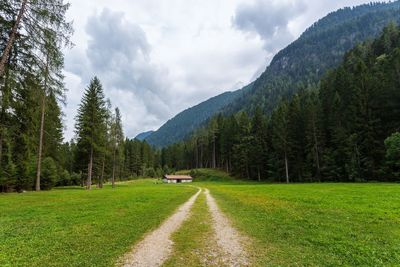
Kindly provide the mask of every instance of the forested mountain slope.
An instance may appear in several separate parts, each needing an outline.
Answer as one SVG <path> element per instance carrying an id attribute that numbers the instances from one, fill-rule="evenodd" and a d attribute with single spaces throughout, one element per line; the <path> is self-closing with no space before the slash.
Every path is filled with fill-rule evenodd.
<path id="1" fill-rule="evenodd" d="M 279 100 L 292 95 L 309 84 L 317 83 L 322 76 L 327 70 L 337 66 L 341 61 L 345 53 L 357 44 L 366 40 L 375 38 L 389 22 L 400 23 L 400 1 L 389 3 L 373 3 L 351 8 L 344 8 L 330 14 L 317 22 L 304 32 L 300 38 L 278 53 L 264 73 L 254 82 L 254 87 L 223 110 L 230 113 L 244 110 L 252 113 L 258 105 L 266 112 L 271 112 L 276 106 Z"/>
<path id="2" fill-rule="evenodd" d="M 264 112 L 270 113 L 281 99 L 289 97 L 310 84 L 316 84 L 326 71 L 337 66 L 341 61 L 345 53 L 357 44 L 366 40 L 375 38 L 390 21 L 400 23 L 400 1 L 390 3 L 377 3 L 362 5 L 357 7 L 341 9 L 328 15 L 314 24 L 302 34 L 300 38 L 278 53 L 262 75 L 252 84 L 236 92 L 222 94 L 198 105 L 179 114 L 146 139 L 150 144 L 162 147 L 183 140 L 206 121 L 219 112 L 227 114 L 234 113 L 242 110 L 253 113 L 256 107 L 260 106 Z"/>
<path id="3" fill-rule="evenodd" d="M 143 141 L 144 140 L 152 134 L 155 132 L 153 131 L 146 131 L 148 132 L 144 132 L 137 135 L 134 139 L 136 139 L 140 141 Z"/>
<path id="4" fill-rule="evenodd" d="M 251 84 L 241 89 L 233 92 L 227 92 L 212 98 L 182 112 L 166 123 L 158 130 L 145 139 L 150 144 L 159 147 L 163 147 L 183 140 L 206 122 L 210 118 L 247 91 L 251 89 L 252 85 Z"/>
<path id="5" fill-rule="evenodd" d="M 250 117 L 245 111 L 225 117 L 221 116 L 213 117 L 205 128 L 200 130 L 188 140 L 163 149 L 161 159 L 163 165 L 178 169 L 187 169 L 208 167 L 225 169 L 237 176 L 255 180 L 265 180 L 273 182 L 315 182 L 400 181 L 400 27 L 391 23 L 383 31 L 379 38 L 356 45 L 353 49 L 346 53 L 342 62 L 338 67 L 328 72 L 322 79 L 318 86 L 300 90 L 289 100 L 281 100 L 271 114 L 265 115 L 258 107 Z"/>

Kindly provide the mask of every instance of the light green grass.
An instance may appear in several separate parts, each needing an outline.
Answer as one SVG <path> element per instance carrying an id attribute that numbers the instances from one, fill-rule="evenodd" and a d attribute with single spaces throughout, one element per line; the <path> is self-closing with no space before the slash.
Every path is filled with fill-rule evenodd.
<path id="1" fill-rule="evenodd" d="M 241 232 L 248 235 L 254 243 L 250 253 L 257 255 L 257 265 L 262 266 L 400 266 L 400 184 L 302 184 L 286 185 L 260 184 L 252 182 L 237 182 L 222 172 L 202 170 L 198 172 L 196 186 L 209 188 L 221 208 Z M 0 266 L 111 266 L 147 232 L 155 228 L 192 195 L 196 192 L 196 188 L 183 185 L 162 185 L 150 180 L 121 184 L 114 191 L 108 186 L 102 190 L 85 191 L 79 188 L 63 188 L 48 192 L 0 195 Z M 202 194 L 193 207 L 192 215 L 179 231 L 174 234 L 175 252 L 166 266 L 198 266 L 203 264 L 209 248 L 213 248 L 210 217 Z"/>
<path id="2" fill-rule="evenodd" d="M 108 186 L 101 190 L 86 191 L 79 188 L 70 188 L 58 189 L 48 192 L 0 195 L 0 266 L 111 266 L 137 241 L 146 233 L 157 226 L 172 213 L 180 205 L 196 192 L 195 188 L 183 186 L 165 185 L 156 185 L 150 180 L 118 185 L 115 191 Z"/>
<path id="3" fill-rule="evenodd" d="M 254 240 L 254 249 L 257 254 L 258 265 L 263 266 L 400 266 L 400 184 L 310 184 L 276 185 L 249 183 L 228 183 L 199 183 L 198 185 L 209 188 L 224 212 L 231 218 L 235 226 L 248 235 Z"/>

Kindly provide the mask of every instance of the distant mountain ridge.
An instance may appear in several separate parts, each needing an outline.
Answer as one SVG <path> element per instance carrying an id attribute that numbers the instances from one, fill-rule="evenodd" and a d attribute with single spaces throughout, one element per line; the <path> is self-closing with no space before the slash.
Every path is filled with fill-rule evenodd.
<path id="1" fill-rule="evenodd" d="M 251 89 L 252 85 L 251 84 L 241 89 L 233 92 L 226 92 L 215 97 L 213 97 L 199 104 L 180 113 L 166 123 L 159 129 L 146 138 L 144 139 L 150 144 L 159 147 L 163 147 L 183 140 L 205 123 L 209 119 L 216 114 L 233 101 L 247 91 Z"/>
<path id="2" fill-rule="evenodd" d="M 153 131 L 146 131 L 148 132 L 144 132 L 137 135 L 134 139 L 136 139 L 140 141 L 143 141 L 152 134 L 155 132 Z"/>
<path id="3" fill-rule="evenodd" d="M 315 23 L 302 34 L 298 39 L 282 50 L 275 56 L 266 70 L 254 83 L 253 88 L 240 98 L 236 99 L 224 109 L 224 113 L 233 113 L 242 110 L 252 113 L 258 105 L 267 113 L 273 110 L 280 99 L 289 97 L 305 87 L 318 83 L 321 77 L 329 70 L 338 66 L 346 52 L 358 44 L 370 39 L 375 39 L 390 22 L 400 23 L 400 1 L 385 3 L 370 3 L 351 8 L 347 7 L 331 13 Z"/>
<path id="4" fill-rule="evenodd" d="M 204 102 L 179 114 L 164 125 L 146 139 L 150 144 L 161 147 L 181 141 L 201 126 L 209 119 L 218 113 L 230 114 L 242 111 L 253 113 L 256 107 L 260 107 L 267 113 L 271 112 L 280 100 L 291 96 L 303 88 L 316 85 L 324 74 L 329 70 L 338 66 L 346 52 L 359 43 L 376 38 L 386 25 L 393 21 L 400 25 L 400 1 L 385 3 L 372 3 L 350 8 L 344 8 L 329 14 L 315 23 L 302 34 L 298 39 L 278 53 L 273 59 L 265 71 L 256 81 L 240 90 L 230 93 L 225 93 Z"/>

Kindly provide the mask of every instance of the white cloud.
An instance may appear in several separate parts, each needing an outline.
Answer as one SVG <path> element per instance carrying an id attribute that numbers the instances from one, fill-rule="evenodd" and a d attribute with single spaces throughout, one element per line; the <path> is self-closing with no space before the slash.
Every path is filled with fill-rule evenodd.
<path id="1" fill-rule="evenodd" d="M 64 111 L 66 115 L 66 139 L 73 137 L 74 116 L 82 94 L 92 76 L 97 75 L 103 82 L 106 96 L 110 98 L 113 104 L 121 109 L 125 131 L 129 138 L 142 131 L 156 129 L 177 113 L 208 98 L 241 85 L 248 83 L 263 71 L 276 51 L 282 48 L 297 37 L 316 20 L 340 7 L 368 2 L 359 0 L 347 1 L 315 0 L 311 1 L 297 0 L 171 0 L 167 1 L 153 0 L 112 0 L 70 0 L 72 5 L 68 15 L 74 22 L 75 33 L 73 37 L 75 48 L 66 52 L 66 83 L 69 90 L 67 97 L 68 104 Z"/>
<path id="2" fill-rule="evenodd" d="M 289 29 L 289 23 L 304 13 L 307 8 L 305 1 L 301 0 L 258 0 L 252 3 L 244 3 L 238 6 L 235 15 L 232 20 L 235 27 L 245 32 L 258 34 L 265 43 L 265 48 L 268 52 L 272 52 L 288 44 L 294 38 Z"/>

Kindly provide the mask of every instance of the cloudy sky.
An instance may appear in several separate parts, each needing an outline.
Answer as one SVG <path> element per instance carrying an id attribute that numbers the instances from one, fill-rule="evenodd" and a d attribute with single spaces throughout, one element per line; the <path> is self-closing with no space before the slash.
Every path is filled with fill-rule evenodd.
<path id="1" fill-rule="evenodd" d="M 147 130 L 155 130 L 179 112 L 223 92 L 238 89 L 255 79 L 266 67 L 276 52 L 290 43 L 315 21 L 338 8 L 369 2 L 360 0 L 170 0 L 70 0 L 71 6 L 67 16 L 74 22 L 75 32 L 73 38 L 74 48 L 66 51 L 65 72 L 68 91 L 67 97 L 68 105 L 64 108 L 66 128 L 65 132 L 67 140 L 74 136 L 74 117 L 84 90 L 93 76 L 97 75 L 102 81 L 107 98 L 122 111 L 125 134 L 130 137 Z"/>

